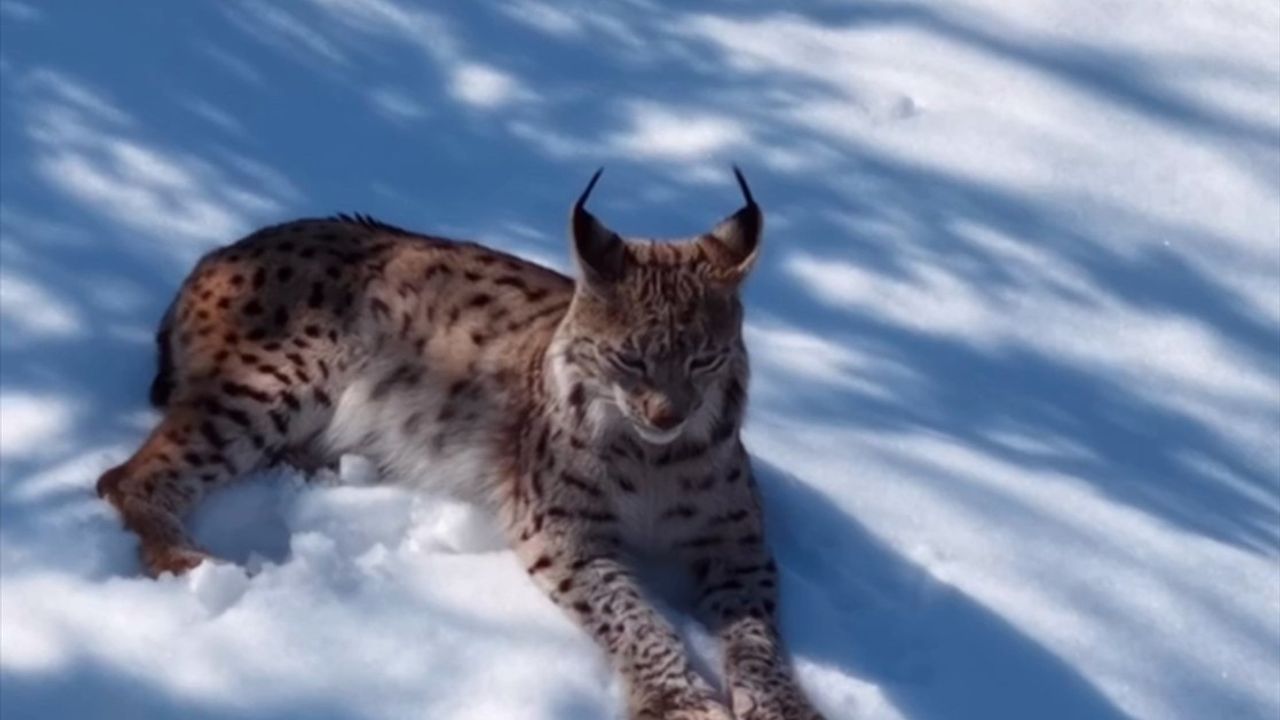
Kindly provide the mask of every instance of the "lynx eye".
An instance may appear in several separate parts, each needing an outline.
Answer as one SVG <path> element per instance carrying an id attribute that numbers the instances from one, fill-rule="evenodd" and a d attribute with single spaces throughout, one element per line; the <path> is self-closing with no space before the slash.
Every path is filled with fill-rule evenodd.
<path id="1" fill-rule="evenodd" d="M 641 357 L 636 355 L 624 354 L 614 354 L 609 357 L 611 363 L 617 368 L 626 372 L 637 374 L 644 374 L 647 370 L 647 362 Z"/>
<path id="2" fill-rule="evenodd" d="M 706 354 L 692 357 L 688 361 L 688 369 L 692 372 L 699 373 L 711 371 L 720 367 L 723 362 L 724 356 L 720 354 Z"/>

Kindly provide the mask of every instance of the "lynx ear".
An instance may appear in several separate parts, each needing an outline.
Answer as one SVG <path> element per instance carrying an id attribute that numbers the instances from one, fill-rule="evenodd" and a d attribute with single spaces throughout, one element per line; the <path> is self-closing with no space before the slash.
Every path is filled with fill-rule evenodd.
<path id="1" fill-rule="evenodd" d="M 601 167 L 591 178 L 586 188 L 573 207 L 571 215 L 571 232 L 574 259 L 580 270 L 582 282 L 587 286 L 596 289 L 601 289 L 622 278 L 625 262 L 625 246 L 618 234 L 607 228 L 585 209 L 585 203 L 603 171 Z"/>
<path id="2" fill-rule="evenodd" d="M 743 207 L 722 221 L 708 234 L 700 238 L 699 242 L 716 270 L 716 274 L 725 281 L 732 284 L 740 283 L 750 271 L 758 255 L 763 227 L 763 213 L 755 201 L 740 169 L 735 165 L 733 170 L 745 201 Z"/>

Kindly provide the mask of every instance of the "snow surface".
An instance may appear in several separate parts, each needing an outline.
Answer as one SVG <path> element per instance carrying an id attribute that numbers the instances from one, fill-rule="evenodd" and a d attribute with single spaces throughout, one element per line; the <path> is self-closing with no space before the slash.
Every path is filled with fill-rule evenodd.
<path id="1" fill-rule="evenodd" d="M 467 507 L 372 484 L 357 460 L 312 484 L 288 474 L 263 475 L 214 497 L 195 520 L 198 537 L 237 565 L 205 566 L 185 579 L 141 579 L 131 539 L 90 489 L 100 471 L 128 456 L 155 418 L 143 401 L 153 362 L 150 332 L 194 257 L 265 222 L 357 210 L 412 228 L 477 238 L 563 267 L 566 209 L 596 165 L 608 165 L 594 210 L 622 231 L 660 236 L 697 232 L 738 205 L 727 165 L 742 163 L 768 215 L 765 256 L 749 288 L 749 340 L 757 367 L 747 438 L 759 467 L 783 578 L 783 624 L 803 682 L 831 719 L 1276 719 L 1280 701 L 1280 4 L 1223 0 L 755 2 L 659 6 L 647 0 L 430 3 L 372 0 L 85 3 L 2 0 L 0 21 L 0 716 L 18 718 L 509 718 L 585 720 L 621 717 L 621 687 L 589 640 L 532 587 L 486 521 Z M 670 605 L 706 668 L 716 667 L 714 644 Z"/>

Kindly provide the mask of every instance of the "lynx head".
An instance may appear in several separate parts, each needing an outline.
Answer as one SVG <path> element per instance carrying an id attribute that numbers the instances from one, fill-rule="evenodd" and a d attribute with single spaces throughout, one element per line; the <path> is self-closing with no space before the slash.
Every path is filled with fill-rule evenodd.
<path id="1" fill-rule="evenodd" d="M 572 250 L 579 271 L 573 303 L 562 327 L 571 363 L 590 397 L 613 404 L 643 441 L 663 445 L 688 432 L 707 433 L 718 423 L 738 421 L 747 368 L 741 334 L 742 316 L 739 288 L 757 258 L 764 218 L 738 168 L 733 168 L 747 204 L 706 233 L 682 241 L 664 242 L 625 239 L 604 225 L 585 209 L 585 203 L 601 172 L 595 174 L 571 212 Z"/>

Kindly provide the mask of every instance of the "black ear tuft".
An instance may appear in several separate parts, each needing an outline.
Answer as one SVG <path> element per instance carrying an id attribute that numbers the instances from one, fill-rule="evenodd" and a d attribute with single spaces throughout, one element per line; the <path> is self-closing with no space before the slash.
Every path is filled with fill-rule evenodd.
<path id="1" fill-rule="evenodd" d="M 742 172 L 738 165 L 734 164 L 732 167 L 734 174 L 744 198 L 745 202 L 747 206 L 757 206 Z M 602 173 L 603 168 L 596 174 Z"/>
<path id="2" fill-rule="evenodd" d="M 586 286 L 599 290 L 621 278 L 625 262 L 625 247 L 620 237 L 597 220 L 584 206 L 603 171 L 603 167 L 595 172 L 583 192 L 573 206 L 571 217 L 571 231 L 574 257 L 581 272 L 581 277 Z"/>
<path id="3" fill-rule="evenodd" d="M 743 174 L 735 164 L 732 169 L 745 201 L 745 205 L 720 223 L 700 241 L 722 277 L 733 283 L 740 282 L 750 270 L 758 256 L 763 228 L 763 213 L 755 201 Z"/>
<path id="4" fill-rule="evenodd" d="M 586 202 L 595 186 L 602 174 L 604 169 L 603 166 L 596 170 L 590 179 L 586 187 L 576 202 L 574 207 L 575 211 L 582 211 L 585 207 Z"/>

